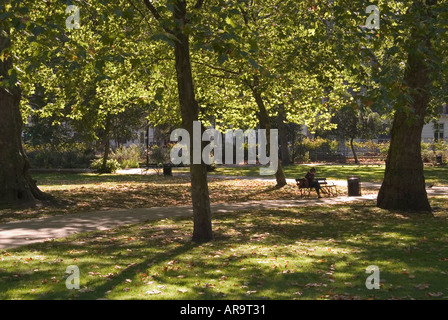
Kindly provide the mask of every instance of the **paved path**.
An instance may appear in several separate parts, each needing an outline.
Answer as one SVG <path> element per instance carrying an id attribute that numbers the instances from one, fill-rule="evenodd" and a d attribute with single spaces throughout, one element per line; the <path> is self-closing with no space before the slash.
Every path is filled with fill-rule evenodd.
<path id="1" fill-rule="evenodd" d="M 178 207 L 165 207 L 119 210 L 82 213 L 19 221 L 0 224 L 0 249 L 8 249 L 34 243 L 41 242 L 52 239 L 65 237 L 77 233 L 100 230 L 104 230 L 123 225 L 135 224 L 146 221 L 151 220 L 173 217 L 179 217 L 192 216 L 192 206 L 180 206 Z M 372 194 L 359 197 L 342 197 L 314 199 L 288 200 L 269 200 L 222 204 L 215 204 L 211 206 L 212 212 L 217 213 L 239 211 L 251 209 L 270 209 L 316 205 L 335 204 L 339 204 L 357 201 L 365 201 L 377 199 L 375 194 Z"/>
<path id="2" fill-rule="evenodd" d="M 0 224 L 0 249 L 7 249 L 52 239 L 65 237 L 77 233 L 108 229 L 122 225 L 134 224 L 150 220 L 174 217 L 192 216 L 192 206 L 181 206 L 176 207 L 132 209 L 82 213 L 19 221 Z M 222 204 L 215 204 L 211 206 L 212 212 L 228 212 L 252 209 L 269 209 L 315 205 L 340 204 L 358 201 L 376 200 L 376 194 L 370 194 L 359 197 L 353 197 L 317 198 L 294 200 L 269 200 Z M 210 175 L 209 178 L 228 179 L 276 180 L 268 177 L 247 177 Z M 426 189 L 429 196 L 448 194 L 448 186 L 439 186 Z M 361 188 L 380 189 L 380 183 L 361 182 Z M 343 180 L 332 180 L 337 186 L 346 186 L 347 182 Z M 294 179 L 287 179 L 288 183 L 296 184 Z M 136 169 L 134 173 L 141 173 L 141 169 Z M 130 174 L 128 170 L 124 173 Z"/>

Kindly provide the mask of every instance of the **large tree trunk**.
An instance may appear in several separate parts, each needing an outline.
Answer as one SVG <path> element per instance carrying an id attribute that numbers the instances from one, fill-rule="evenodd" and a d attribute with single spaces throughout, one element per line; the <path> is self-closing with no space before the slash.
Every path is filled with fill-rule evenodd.
<path id="1" fill-rule="evenodd" d="M 403 112 L 397 112 L 394 119 L 392 130 L 392 135 L 390 147 L 386 161 L 386 167 L 384 179 L 378 195 L 377 206 L 386 209 L 394 209 L 416 211 L 431 211 L 425 187 L 425 181 L 423 169 L 423 162 L 421 156 L 421 134 L 423 125 L 423 121 L 418 119 L 414 119 L 413 124 L 408 124 L 409 116 Z"/>
<path id="2" fill-rule="evenodd" d="M 198 120 L 199 109 L 195 96 L 190 57 L 189 40 L 188 35 L 184 34 L 182 30 L 186 23 L 186 1 L 182 0 L 176 1 L 176 7 L 174 15 L 177 26 L 175 32 L 178 41 L 175 41 L 175 63 L 177 75 L 179 98 L 183 127 L 190 133 L 190 145 L 193 146 L 193 122 Z M 206 242 L 212 240 L 213 236 L 212 231 L 211 214 L 208 185 L 207 180 L 207 172 L 205 163 L 201 160 L 201 164 L 193 164 L 193 152 L 190 152 L 190 162 L 191 190 L 193 210 L 194 227 L 192 240 L 196 242 Z M 202 152 L 202 150 L 192 150 L 196 152 Z"/>
<path id="3" fill-rule="evenodd" d="M 0 205 L 33 205 L 36 199 L 49 199 L 50 196 L 40 191 L 36 185 L 36 181 L 31 178 L 29 171 L 29 162 L 23 149 L 21 136 L 22 132 L 22 120 L 19 107 L 21 97 L 21 93 L 19 87 L 15 86 L 12 88 L 0 88 Z M 0 78 L 7 80 L 9 79 L 8 70 L 12 69 L 12 59 L 7 57 L 4 61 L 0 60 Z M 9 46 L 9 39 L 0 35 L 0 52 L 4 49 Z"/>
<path id="4" fill-rule="evenodd" d="M 259 115 L 260 125 L 261 129 L 266 129 L 267 145 L 267 150 L 270 150 L 270 132 L 271 126 L 269 116 L 265 107 L 263 99 L 260 92 L 258 88 L 259 84 L 259 80 L 258 76 L 254 76 L 254 83 L 251 87 L 253 95 L 259 109 Z M 278 166 L 277 170 L 275 174 L 277 185 L 275 185 L 279 188 L 281 188 L 287 184 L 283 169 L 280 161 L 278 161 Z"/>
<path id="5" fill-rule="evenodd" d="M 404 77 L 404 84 L 412 90 L 412 102 L 405 110 L 401 109 L 396 111 L 391 132 L 391 143 L 386 162 L 385 176 L 377 200 L 377 206 L 383 209 L 430 212 L 431 210 L 425 187 L 424 168 L 421 153 L 421 135 L 427 107 L 430 100 L 429 88 L 430 82 L 428 75 L 430 70 L 425 60 L 424 54 L 417 49 L 409 50 L 406 70 Z M 429 36 L 415 30 L 412 34 L 412 39 L 415 39 L 415 43 L 430 50 Z"/>

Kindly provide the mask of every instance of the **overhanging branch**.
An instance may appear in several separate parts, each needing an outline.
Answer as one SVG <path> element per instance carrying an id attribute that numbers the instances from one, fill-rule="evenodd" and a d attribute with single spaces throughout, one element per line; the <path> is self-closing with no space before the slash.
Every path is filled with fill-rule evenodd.
<path id="1" fill-rule="evenodd" d="M 174 32 L 170 29 L 164 26 L 163 25 L 162 21 L 162 17 L 160 14 L 151 2 L 151 0 L 143 0 L 143 1 L 145 5 L 150 11 L 153 16 L 158 22 L 162 24 L 162 27 L 166 32 L 174 35 Z"/>
<path id="2" fill-rule="evenodd" d="M 199 64 L 205 66 L 214 70 L 220 71 L 231 74 L 239 76 L 241 73 L 238 71 L 236 71 L 224 68 L 211 65 L 204 63 L 205 62 L 196 61 L 192 59 L 191 62 L 197 64 Z"/>
<path id="3" fill-rule="evenodd" d="M 197 0 L 196 5 L 195 4 L 194 9 L 201 9 L 205 0 Z"/>
<path id="4" fill-rule="evenodd" d="M 159 13 L 155 7 L 153 5 L 150 0 L 143 0 L 146 6 L 150 11 L 156 20 L 160 21 L 161 19 L 161 17 Z"/>
<path id="5" fill-rule="evenodd" d="M 149 24 L 150 24 L 146 17 L 146 15 L 137 7 L 135 5 L 132 0 L 128 0 L 128 1 L 134 9 L 138 11 L 142 17 L 142 19 L 143 19 Z"/>

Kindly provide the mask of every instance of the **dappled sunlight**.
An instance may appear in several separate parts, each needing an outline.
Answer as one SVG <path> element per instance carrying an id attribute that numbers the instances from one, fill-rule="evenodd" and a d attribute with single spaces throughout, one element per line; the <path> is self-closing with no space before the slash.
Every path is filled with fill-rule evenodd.
<path id="1" fill-rule="evenodd" d="M 329 164 L 327 165 L 318 164 L 312 165 L 317 171 L 316 176 L 321 177 L 325 177 L 330 180 L 345 180 L 350 176 L 358 176 L 361 178 L 361 182 L 381 182 L 384 177 L 385 165 L 349 165 L 351 164 L 339 165 Z M 236 176 L 260 178 L 259 173 L 259 167 L 249 166 L 241 166 L 239 167 L 218 167 L 211 175 L 219 175 Z M 448 185 L 448 167 L 425 167 L 424 171 L 426 182 L 436 185 Z M 286 178 L 293 179 L 304 177 L 310 168 L 310 165 L 297 164 L 297 165 L 284 166 L 283 168 Z"/>
<path id="2" fill-rule="evenodd" d="M 36 177 L 44 183 L 41 187 L 42 191 L 50 193 L 57 199 L 53 202 L 43 202 L 32 208 L 0 209 L 0 222 L 48 216 L 102 210 L 181 206 L 191 205 L 191 187 L 188 177 L 175 177 L 131 175 L 123 175 L 69 174 L 47 174 Z M 224 179 L 210 178 L 209 187 L 210 200 L 212 204 L 245 202 L 250 201 L 260 201 L 264 203 L 271 200 L 295 200 L 300 201 L 299 193 L 296 185 L 290 183 L 280 189 L 276 187 L 275 181 L 263 180 L 231 179 Z M 338 187 L 341 194 L 346 193 L 346 187 Z M 317 198 L 311 194 L 311 199 Z M 301 202 L 306 203 L 307 199 Z M 319 200 L 325 202 L 325 199 Z"/>
<path id="3" fill-rule="evenodd" d="M 201 245 L 191 243 L 192 219 L 177 217 L 171 206 L 185 205 L 190 210 L 190 184 L 186 178 L 155 176 L 149 177 L 110 176 L 106 182 L 101 182 L 92 174 L 83 184 L 77 175 L 66 176 L 58 183 L 55 177 L 47 175 L 52 183 L 43 187 L 67 201 L 59 206 L 42 204 L 35 208 L 13 212 L 16 217 L 48 216 L 89 211 L 96 216 L 95 224 L 89 227 L 82 221 L 70 223 L 62 231 L 67 239 L 53 240 L 14 249 L 0 251 L 0 296 L 5 299 L 86 299 L 97 298 L 120 299 L 375 299 L 448 298 L 446 270 L 448 262 L 448 203 L 446 197 L 433 197 L 434 217 L 381 210 L 375 207 L 373 201 L 346 204 L 348 197 L 313 199 L 299 199 L 296 185 L 290 184 L 278 190 L 273 180 L 224 179 L 210 178 L 209 190 L 213 206 L 213 219 L 214 241 Z M 77 265 L 83 275 L 80 290 L 69 291 L 65 287 L 64 269 L 70 265 Z M 381 270 L 381 290 L 370 291 L 365 288 L 365 267 L 376 264 Z M 160 207 L 164 212 L 153 217 L 161 219 L 141 223 L 138 217 L 148 207 Z M 111 223 L 122 209 L 133 209 L 123 222 L 131 226 L 114 227 Z M 36 241 L 53 238 L 50 223 Z M 7 211 L 0 210 L 4 218 L 8 216 Z M 169 213 L 173 218 L 164 218 Z"/>
<path id="4" fill-rule="evenodd" d="M 434 218 L 405 216 L 376 208 L 371 204 L 342 205 L 215 213 L 213 218 L 214 238 L 212 242 L 199 245 L 190 242 L 192 223 L 191 218 L 171 218 L 112 229 L 80 234 L 68 238 L 0 252 L 0 268 L 4 276 L 0 280 L 0 297 L 10 299 L 34 299 L 38 298 L 87 299 L 97 298 L 118 299 L 405 299 L 448 298 L 448 280 L 446 270 L 448 263 L 448 211 L 439 211 Z M 79 266 L 81 271 L 81 290 L 66 290 L 63 277 L 66 266 L 73 264 Z M 377 265 L 381 272 L 381 290 L 367 290 L 365 286 L 367 265 Z M 433 200 L 434 205 L 445 202 L 447 198 Z"/>

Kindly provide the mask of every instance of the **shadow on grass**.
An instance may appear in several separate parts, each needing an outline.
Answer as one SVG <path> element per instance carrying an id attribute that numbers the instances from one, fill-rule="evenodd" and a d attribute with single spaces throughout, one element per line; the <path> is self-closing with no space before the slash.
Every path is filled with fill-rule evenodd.
<path id="1" fill-rule="evenodd" d="M 264 189 L 259 190 L 254 192 L 250 192 L 244 195 L 239 201 L 247 201 L 252 198 L 251 197 L 262 194 L 273 192 L 282 189 L 282 187 L 278 187 L 276 184 L 275 186 L 271 186 Z"/>
<path id="2" fill-rule="evenodd" d="M 329 206 L 214 214 L 213 218 L 215 241 L 200 246 L 190 242 L 191 220 L 178 218 L 160 225 L 155 222 L 80 235 L 66 240 L 46 243 L 8 251 L 17 255 L 35 252 L 48 258 L 47 263 L 16 266 L 14 270 L 6 269 L 0 285 L 5 298 L 32 282 L 39 283 L 64 272 L 67 265 L 78 264 L 83 275 L 80 287 L 87 286 L 92 292 L 69 292 L 62 281 L 49 287 L 45 296 L 37 298 L 54 299 L 68 298 L 85 299 L 108 298 L 165 299 L 166 294 L 140 295 L 132 290 L 144 290 L 148 279 L 163 285 L 189 289 L 182 294 L 174 295 L 176 299 L 358 299 L 381 299 L 414 297 L 422 299 L 447 295 L 448 280 L 445 274 L 448 262 L 448 224 L 446 211 L 440 210 L 434 217 L 410 216 L 380 210 L 369 204 L 353 204 L 349 206 Z M 381 290 L 369 291 L 365 286 L 367 265 L 377 265 L 381 272 Z M 62 257 L 63 261 L 58 264 L 48 264 Z M 87 274 L 98 270 L 101 276 Z M 14 279 L 14 272 L 22 274 Z M 39 272 L 33 272 L 33 268 L 39 268 Z M 25 298 L 36 298 L 31 294 Z M 130 293 L 123 290 L 130 287 Z"/>
<path id="3" fill-rule="evenodd" d="M 176 183 L 183 182 L 187 183 L 189 179 L 183 175 L 177 176 L 150 175 L 140 174 L 108 174 L 86 173 L 36 173 L 32 177 L 38 181 L 38 186 L 49 185 L 59 185 L 70 184 L 74 185 L 78 184 L 101 183 L 115 182 L 116 183 L 139 182 L 151 182 Z"/>

